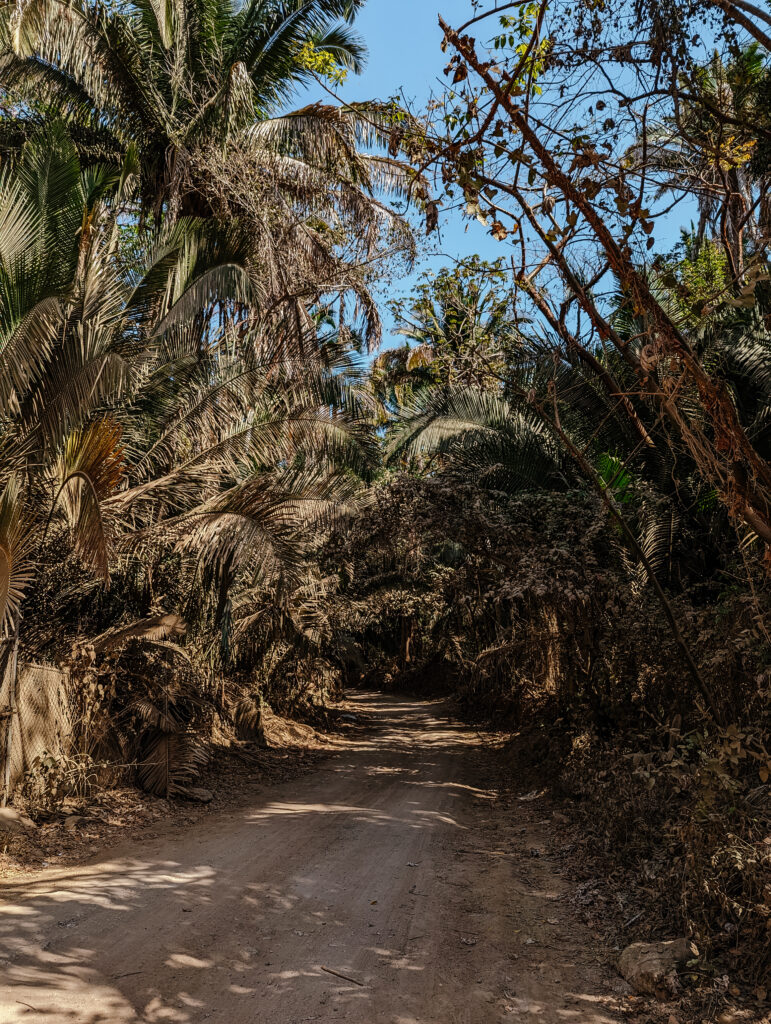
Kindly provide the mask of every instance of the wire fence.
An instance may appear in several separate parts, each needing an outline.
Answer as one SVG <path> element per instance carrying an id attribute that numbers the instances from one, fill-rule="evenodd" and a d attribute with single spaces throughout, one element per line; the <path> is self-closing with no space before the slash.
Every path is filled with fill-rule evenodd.
<path id="1" fill-rule="evenodd" d="M 16 666 L 13 651 L 14 639 L 0 640 L 0 783 L 3 804 L 7 802 L 18 783 L 39 757 L 45 753 L 59 756 L 65 753 L 71 728 L 68 699 L 68 673 L 52 666 L 30 663 L 21 663 Z"/>

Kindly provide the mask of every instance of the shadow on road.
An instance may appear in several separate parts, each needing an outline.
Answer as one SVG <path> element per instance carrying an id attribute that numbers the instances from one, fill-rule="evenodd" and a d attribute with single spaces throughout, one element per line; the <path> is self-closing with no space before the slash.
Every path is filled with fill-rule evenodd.
<path id="1" fill-rule="evenodd" d="M 503 849 L 497 858 L 482 857 L 479 813 L 489 813 L 493 794 L 485 787 L 487 754 L 473 732 L 446 719 L 441 702 L 419 703 L 366 693 L 355 700 L 374 725 L 308 776 L 266 789 L 250 808 L 217 815 L 187 833 L 110 851 L 108 859 L 79 868 L 45 873 L 4 886 L 0 915 L 0 1019 L 3 1023 L 96 1024 L 220 1021 L 224 1024 L 346 1020 L 367 1024 L 447 1024 L 515 1020 L 596 1024 L 609 1020 L 605 997 L 579 991 L 573 978 L 558 1006 L 548 1006 L 547 995 L 522 993 L 514 950 L 518 913 L 506 888 L 511 858 Z"/>

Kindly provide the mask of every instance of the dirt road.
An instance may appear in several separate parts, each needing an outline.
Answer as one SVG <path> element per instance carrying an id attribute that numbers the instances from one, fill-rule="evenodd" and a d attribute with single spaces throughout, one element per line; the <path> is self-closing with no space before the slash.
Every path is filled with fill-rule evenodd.
<path id="1" fill-rule="evenodd" d="M 447 719 L 443 706 L 371 695 L 354 701 L 374 726 L 303 778 L 262 789 L 247 808 L 209 816 L 192 831 L 113 849 L 107 859 L 66 870 L 51 868 L 6 887 L 0 912 L 0 1021 L 4 1024 L 153 1024 L 157 1022 L 243 1024 L 350 1021 L 359 1024 L 480 1024 L 515 1021 L 530 1024 L 605 1024 L 616 1021 L 608 980 L 584 931 L 570 916 L 561 882 L 547 856 L 529 857 L 529 844 L 539 841 L 537 829 L 516 817 L 527 805 L 500 808 L 488 787 L 490 756 L 474 732 Z"/>

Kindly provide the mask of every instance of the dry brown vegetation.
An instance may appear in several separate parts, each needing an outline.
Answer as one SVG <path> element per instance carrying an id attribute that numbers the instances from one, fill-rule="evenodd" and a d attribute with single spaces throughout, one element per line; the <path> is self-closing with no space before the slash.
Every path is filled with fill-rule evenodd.
<path id="1" fill-rule="evenodd" d="M 467 717 L 515 732 L 516 770 L 537 772 L 576 825 L 575 870 L 609 878 L 616 941 L 686 937 L 699 951 L 681 972 L 682 1004 L 712 1020 L 737 993 L 762 1010 L 771 987 L 771 465 L 770 101 L 769 16 L 747 3 L 472 4 L 465 26 L 444 25 L 448 83 L 422 112 L 383 102 L 285 108 L 302 82 L 359 68 L 363 50 L 349 24 L 360 2 L 135 5 L 28 0 L 0 12 L 0 609 L 3 624 L 2 793 L 43 823 L 134 783 L 163 802 L 192 792 L 212 755 L 254 760 L 277 713 L 325 728 L 346 685 L 452 694 Z M 411 267 L 417 250 L 409 208 L 434 231 L 442 209 L 458 207 L 501 244 L 500 260 L 467 259 L 426 275 L 391 309 L 404 343 L 365 361 L 382 337 L 373 283 Z M 45 700 L 32 697 L 34 671 L 57 673 Z"/>

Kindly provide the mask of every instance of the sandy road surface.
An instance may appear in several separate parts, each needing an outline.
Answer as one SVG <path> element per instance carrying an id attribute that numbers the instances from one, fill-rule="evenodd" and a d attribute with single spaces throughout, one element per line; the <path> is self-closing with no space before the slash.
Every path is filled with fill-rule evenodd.
<path id="1" fill-rule="evenodd" d="M 359 1024 L 479 1024 L 519 1021 L 528 1024 L 597 1024 L 616 1021 L 606 979 L 589 942 L 560 899 L 563 887 L 545 858 L 525 857 L 534 833 L 517 820 L 518 808 L 500 809 L 488 787 L 490 756 L 473 732 L 448 720 L 442 706 L 366 694 L 355 701 L 374 726 L 305 777 L 262 789 L 247 808 L 211 816 L 187 832 L 112 849 L 104 860 L 65 870 L 52 868 L 4 887 L 5 904 L 0 907 L 0 1021 L 4 1024 L 154 1024 L 158 1022 L 244 1024 L 350 1021 Z M 322 967 L 350 976 L 358 985 L 325 972 Z"/>

